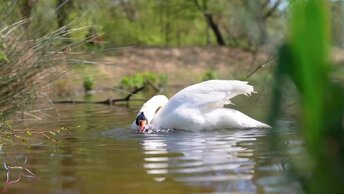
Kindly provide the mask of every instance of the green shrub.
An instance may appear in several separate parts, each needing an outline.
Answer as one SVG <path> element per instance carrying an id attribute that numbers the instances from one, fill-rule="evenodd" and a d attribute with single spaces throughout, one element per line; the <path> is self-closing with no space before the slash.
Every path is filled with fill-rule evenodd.
<path id="1" fill-rule="evenodd" d="M 207 70 L 204 74 L 202 78 L 202 81 L 205 81 L 215 79 L 218 77 L 216 71 L 211 69 Z"/>
<path id="2" fill-rule="evenodd" d="M 143 73 L 138 73 L 130 76 L 126 76 L 121 79 L 119 83 L 119 87 L 121 88 L 128 89 L 133 89 L 138 88 L 145 85 L 149 82 L 154 85 L 159 86 L 163 85 L 167 83 L 167 76 L 162 75 L 160 76 L 152 72 L 145 72 Z"/>
<path id="3" fill-rule="evenodd" d="M 83 85 L 85 91 L 89 91 L 94 89 L 94 81 L 92 77 L 88 76 L 84 78 Z"/>

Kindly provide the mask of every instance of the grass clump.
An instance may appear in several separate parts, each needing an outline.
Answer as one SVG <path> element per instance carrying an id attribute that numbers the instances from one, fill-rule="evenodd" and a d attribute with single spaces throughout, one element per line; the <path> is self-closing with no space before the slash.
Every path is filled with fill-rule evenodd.
<path id="1" fill-rule="evenodd" d="M 56 17 L 48 18 L 39 21 L 40 26 L 30 26 L 36 22 L 34 16 L 22 19 L 24 17 L 17 13 L 19 6 L 16 1 L 7 1 L 7 3 L 1 4 L 0 16 L 2 20 L 0 22 L 0 114 L 0 119 L 5 120 L 12 112 L 20 110 L 22 113 L 31 108 L 34 102 L 38 99 L 47 99 L 50 87 L 49 84 L 61 77 L 69 67 L 68 64 L 73 63 L 77 63 L 78 59 L 72 59 L 70 54 L 72 49 L 82 44 L 84 40 L 73 40 L 68 36 L 83 29 L 83 28 L 74 29 L 63 27 L 57 29 L 52 24 Z M 5 129 L 2 123 L 0 129 Z"/>

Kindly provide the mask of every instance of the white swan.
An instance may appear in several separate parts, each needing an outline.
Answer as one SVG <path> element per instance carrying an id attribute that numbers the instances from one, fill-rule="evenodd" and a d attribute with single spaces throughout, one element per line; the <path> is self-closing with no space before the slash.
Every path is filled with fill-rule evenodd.
<path id="1" fill-rule="evenodd" d="M 144 132 L 148 126 L 155 128 L 175 129 L 196 130 L 222 129 L 225 128 L 270 128 L 270 126 L 268 125 L 253 119 L 246 115 L 236 110 L 228 108 L 224 108 L 224 105 L 231 103 L 230 99 L 240 94 L 249 95 L 254 92 L 253 87 L 247 84 L 247 82 L 234 80 L 210 80 L 189 86 L 180 91 L 168 100 L 167 96 L 159 95 L 153 97 L 145 103 L 144 103 L 131 127 L 138 130 L 140 132 Z"/>

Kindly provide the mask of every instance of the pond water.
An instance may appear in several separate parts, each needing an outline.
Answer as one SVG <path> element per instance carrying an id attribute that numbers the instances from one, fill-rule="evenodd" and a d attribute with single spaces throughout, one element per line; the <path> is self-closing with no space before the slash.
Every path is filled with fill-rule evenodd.
<path id="1" fill-rule="evenodd" d="M 72 127 L 56 136 L 60 143 L 56 144 L 43 136 L 17 146 L 2 146 L 1 153 L 4 163 L 8 166 L 21 166 L 17 169 L 1 168 L 0 175 L 3 187 L 8 178 L 10 182 L 5 189 L 5 193 L 62 193 L 67 194 L 92 193 L 294 193 L 300 191 L 298 182 L 287 177 L 289 163 L 287 158 L 283 155 L 269 147 L 271 129 L 255 129 L 203 131 L 198 132 L 186 131 L 179 131 L 157 134 L 138 134 L 129 128 L 139 106 L 113 106 L 86 104 L 69 104 L 65 105 L 56 105 L 60 115 L 59 120 L 55 119 L 30 122 L 25 125 L 39 129 L 52 129 L 62 127 Z M 293 132 L 293 123 L 288 121 L 280 121 L 279 143 L 288 149 L 288 153 L 296 156 L 300 154 L 301 144 Z M 246 105 L 237 107 L 252 117 L 262 119 L 259 113 L 267 110 L 256 106 L 249 112 L 252 106 Z"/>

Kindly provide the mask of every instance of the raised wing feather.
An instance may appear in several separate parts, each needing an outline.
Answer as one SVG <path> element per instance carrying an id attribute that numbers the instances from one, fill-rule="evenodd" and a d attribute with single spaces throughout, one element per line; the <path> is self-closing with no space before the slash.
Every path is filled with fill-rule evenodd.
<path id="1" fill-rule="evenodd" d="M 247 82 L 234 80 L 212 80 L 206 81 L 201 83 L 190 86 L 182 90 L 176 94 L 170 99 L 170 103 L 175 104 L 186 104 L 182 102 L 187 102 L 187 106 L 197 106 L 202 109 L 205 108 L 218 108 L 222 107 L 226 104 L 230 103 L 230 99 L 240 94 L 250 95 L 254 91 L 253 86 L 247 84 Z"/>

